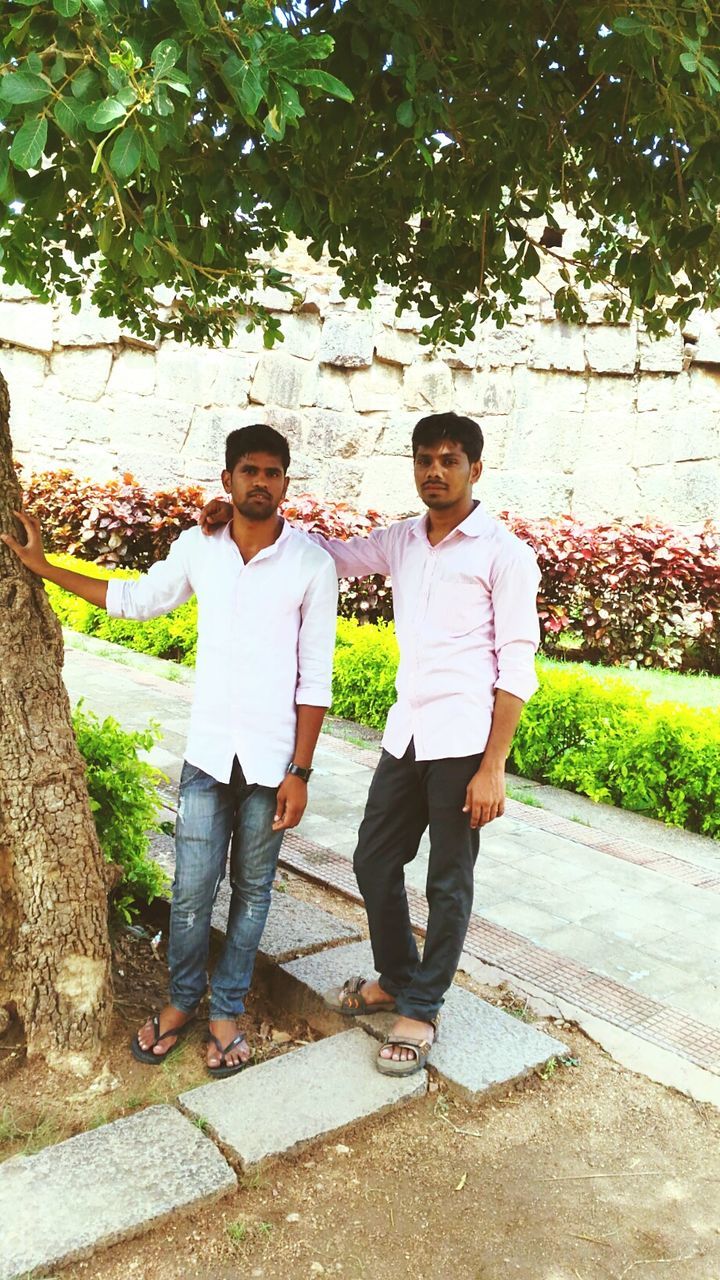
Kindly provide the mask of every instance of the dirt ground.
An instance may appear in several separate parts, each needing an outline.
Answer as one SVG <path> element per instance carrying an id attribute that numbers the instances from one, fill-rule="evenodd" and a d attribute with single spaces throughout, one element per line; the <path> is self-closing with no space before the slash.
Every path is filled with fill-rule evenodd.
<path id="1" fill-rule="evenodd" d="M 180 1280 L 190 1276 L 210 1280 L 310 1280 L 317 1276 L 377 1280 L 388 1275 L 430 1280 L 720 1280 L 720 1113 L 622 1069 L 574 1027 L 552 1025 L 571 1049 L 572 1062 L 554 1065 L 492 1100 L 468 1104 L 434 1081 L 425 1098 L 246 1175 L 239 1171 L 238 1190 L 214 1204 L 163 1223 L 141 1239 L 124 1242 L 61 1271 L 62 1280 Z M 39 1063 L 26 1063 L 13 1026 L 0 1040 L 0 1156 L 31 1150 L 158 1101 L 172 1101 L 180 1091 L 205 1080 L 201 1022 L 175 1057 L 159 1069 L 142 1067 L 128 1054 L 128 1039 L 148 1010 L 164 999 L 165 969 L 146 937 L 125 933 L 116 941 L 116 1016 L 97 1085 L 52 1075 Z M 292 1050 L 296 1043 L 316 1036 L 308 1027 L 268 1007 L 261 984 L 247 1015 L 247 1033 L 258 1058 Z M 287 889 L 352 920 L 363 919 L 355 905 L 286 874 Z M 510 992 L 484 989 L 467 980 L 467 985 L 522 1016 L 523 1008 Z M 161 909 L 141 922 L 148 936 L 163 922 Z"/>

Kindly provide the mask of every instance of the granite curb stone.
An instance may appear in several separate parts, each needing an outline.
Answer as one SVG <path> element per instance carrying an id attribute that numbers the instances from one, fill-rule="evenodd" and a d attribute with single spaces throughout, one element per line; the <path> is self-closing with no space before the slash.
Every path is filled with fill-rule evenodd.
<path id="1" fill-rule="evenodd" d="M 455 983 L 447 994 L 441 1014 L 440 1034 L 429 1055 L 428 1065 L 470 1098 L 476 1098 L 520 1079 L 553 1058 L 566 1056 L 569 1051 L 561 1042 L 495 1007 Z M 369 942 L 361 942 L 300 958 L 282 965 L 280 969 L 296 983 L 293 999 L 308 1009 L 308 1000 L 317 1004 L 328 989 L 340 985 L 350 975 L 376 976 Z M 395 1014 L 384 1013 L 353 1018 L 353 1023 L 378 1038 L 383 1038 L 391 1028 Z"/>
<path id="2" fill-rule="evenodd" d="M 353 1028 L 262 1063 L 224 1081 L 205 1085 L 184 1094 L 178 1099 L 187 1112 L 205 1123 L 224 1149 L 248 1168 L 270 1158 L 289 1153 L 315 1140 L 329 1136 L 366 1117 L 376 1115 L 425 1094 L 428 1085 L 425 1071 L 398 1080 L 378 1073 L 374 1066 L 378 1042 L 359 1028 Z"/>
<path id="3" fill-rule="evenodd" d="M 215 1199 L 235 1189 L 237 1177 L 213 1143 L 192 1123 L 172 1106 L 157 1105 L 125 1118 L 78 1135 L 32 1156 L 11 1158 L 0 1169 L 0 1280 L 10 1280 L 90 1255 L 95 1250 L 143 1232 L 178 1210 Z"/>

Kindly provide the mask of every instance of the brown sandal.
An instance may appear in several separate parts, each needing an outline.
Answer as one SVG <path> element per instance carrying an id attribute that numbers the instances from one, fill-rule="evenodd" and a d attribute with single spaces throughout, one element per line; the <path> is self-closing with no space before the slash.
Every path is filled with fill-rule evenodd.
<path id="1" fill-rule="evenodd" d="M 334 988 L 327 992 L 324 997 L 325 1005 L 337 1013 L 350 1017 L 381 1012 L 396 1011 L 396 1006 L 394 999 L 389 996 L 386 1001 L 368 1003 L 362 994 L 361 988 L 370 980 L 361 976 L 350 977 L 340 988 Z"/>
<path id="2" fill-rule="evenodd" d="M 434 1028 L 435 1034 L 432 1042 L 422 1039 L 387 1035 L 384 1040 L 376 1060 L 377 1070 L 382 1074 L 403 1077 L 417 1073 L 425 1067 L 430 1051 L 439 1038 L 437 1019 L 430 1023 Z M 404 1061 L 381 1057 L 381 1049 L 387 1046 L 409 1049 L 415 1056 Z"/>

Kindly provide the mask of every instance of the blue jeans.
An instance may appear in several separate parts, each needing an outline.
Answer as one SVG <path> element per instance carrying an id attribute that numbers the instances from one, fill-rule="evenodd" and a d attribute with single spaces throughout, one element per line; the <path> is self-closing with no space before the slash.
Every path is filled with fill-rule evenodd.
<path id="1" fill-rule="evenodd" d="M 225 876 L 229 845 L 231 897 L 224 948 L 211 980 L 210 1020 L 235 1018 L 244 1012 L 244 1000 L 251 982 L 257 949 L 268 915 L 272 887 L 283 833 L 271 830 L 276 807 L 276 788 L 247 783 L 236 758 L 229 783 L 222 783 L 185 761 L 181 775 L 176 833 L 176 866 L 172 897 L 168 959 L 170 974 L 170 1002 L 186 1014 L 194 1010 L 206 992 L 211 912 L 221 883 Z"/>

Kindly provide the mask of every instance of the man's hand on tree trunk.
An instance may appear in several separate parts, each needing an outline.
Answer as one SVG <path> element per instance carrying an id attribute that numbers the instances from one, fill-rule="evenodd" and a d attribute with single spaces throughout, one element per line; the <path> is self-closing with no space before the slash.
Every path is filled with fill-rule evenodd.
<path id="1" fill-rule="evenodd" d="M 108 582 L 87 575 L 52 564 L 46 557 L 43 548 L 40 523 L 37 518 L 22 511 L 15 511 L 15 516 L 25 529 L 27 540 L 24 546 L 10 534 L 0 534 L 0 537 L 30 571 L 73 593 L 96 607 L 105 608 Z"/>
<path id="2" fill-rule="evenodd" d="M 24 527 L 26 535 L 26 544 L 22 545 L 16 538 L 9 534 L 0 534 L 0 538 L 18 557 L 29 570 L 42 577 L 46 576 L 48 565 L 43 548 L 40 521 L 36 518 L 23 511 L 15 511 L 14 514 L 20 524 Z"/>

